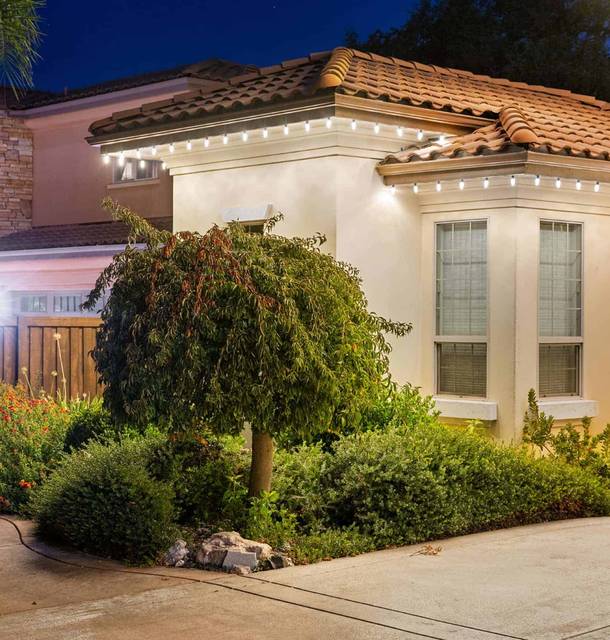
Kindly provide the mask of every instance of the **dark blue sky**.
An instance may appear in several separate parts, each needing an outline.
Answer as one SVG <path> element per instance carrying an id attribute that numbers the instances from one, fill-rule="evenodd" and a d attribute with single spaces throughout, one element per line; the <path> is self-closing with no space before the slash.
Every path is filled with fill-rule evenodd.
<path id="1" fill-rule="evenodd" d="M 415 0 L 367 0 L 237 1 L 167 0 L 47 0 L 48 5 L 43 11 L 44 40 L 40 52 L 43 59 L 36 64 L 34 78 L 37 88 L 56 90 L 77 87 L 123 76 L 170 67 L 211 57 L 220 57 L 246 63 L 264 65 L 342 44 L 347 30 L 354 29 L 362 36 L 378 28 L 385 29 L 403 24 Z"/>

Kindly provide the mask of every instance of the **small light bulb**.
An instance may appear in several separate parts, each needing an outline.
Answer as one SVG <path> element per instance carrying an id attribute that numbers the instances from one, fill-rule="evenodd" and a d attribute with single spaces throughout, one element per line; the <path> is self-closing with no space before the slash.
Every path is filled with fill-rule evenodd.
<path id="1" fill-rule="evenodd" d="M 418 141 L 422 141 L 424 136 L 424 133 L 422 129 L 419 129 L 417 133 L 417 139 Z"/>
<path id="2" fill-rule="evenodd" d="M 394 195 L 395 195 L 396 191 L 396 187 L 393 183 L 393 185 L 391 185 L 391 194 Z"/>
<path id="3" fill-rule="evenodd" d="M 355 119 L 352 119 L 351 124 L 351 128 L 352 130 L 356 130 L 357 126 L 357 123 Z"/>
<path id="4" fill-rule="evenodd" d="M 285 124 L 283 127 L 283 132 L 286 137 L 289 133 L 289 129 L 288 124 Z"/>
<path id="5" fill-rule="evenodd" d="M 120 152 L 118 161 L 118 165 L 122 168 L 125 164 L 125 159 L 124 152 Z"/>
<path id="6" fill-rule="evenodd" d="M 136 157 L 139 159 L 141 159 L 142 155 L 141 150 L 138 148 L 136 152 Z"/>
<path id="7" fill-rule="evenodd" d="M 460 179 L 458 185 L 459 183 L 459 189 L 462 190 L 463 190 L 465 186 L 465 183 L 464 179 Z"/>
<path id="8" fill-rule="evenodd" d="M 577 188 L 575 189 L 580 191 L 582 188 L 582 184 L 580 179 L 577 179 L 576 181 L 576 185 L 574 186 Z"/>
<path id="9" fill-rule="evenodd" d="M 444 134 L 441 134 L 438 139 L 438 142 L 440 145 L 444 145 L 446 140 L 446 139 Z"/>
<path id="10" fill-rule="evenodd" d="M 398 138 L 403 136 L 403 128 L 400 126 L 398 126 L 396 131 L 397 131 Z"/>
<path id="11" fill-rule="evenodd" d="M 594 185 L 594 192 L 599 192 L 600 190 L 600 182 L 598 181 L 596 181 Z"/>
<path id="12" fill-rule="evenodd" d="M 483 188 L 486 189 L 489 187 L 489 178 L 487 177 L 486 176 L 483 180 Z"/>
<path id="13" fill-rule="evenodd" d="M 417 194 L 419 191 L 419 187 L 417 183 L 414 183 L 413 186 L 413 193 Z"/>
<path id="14" fill-rule="evenodd" d="M 268 129 L 266 126 L 262 131 L 262 137 L 266 139 L 266 137 L 267 139 L 269 134 Z"/>
<path id="15" fill-rule="evenodd" d="M 152 146 L 151 151 L 151 153 L 154 157 L 157 153 L 157 149 L 156 146 Z"/>
<path id="16" fill-rule="evenodd" d="M 331 117 L 327 117 L 326 122 L 326 128 L 330 129 L 332 126 L 332 119 Z"/>
<path id="17" fill-rule="evenodd" d="M 540 186 L 541 180 L 540 175 L 536 175 L 534 179 L 534 184 L 536 187 Z"/>
<path id="18" fill-rule="evenodd" d="M 139 167 L 142 169 L 144 169 L 146 165 L 145 159 L 144 161 L 143 159 L 139 161 Z"/>
<path id="19" fill-rule="evenodd" d="M 558 176 L 555 180 L 555 186 L 557 189 L 561 188 L 561 180 Z"/>
<path id="20" fill-rule="evenodd" d="M 243 142 L 247 142 L 248 138 L 248 134 L 247 131 L 243 131 L 242 134 L 242 140 Z"/>
<path id="21" fill-rule="evenodd" d="M 174 143 L 170 143 L 169 146 L 169 151 L 170 153 L 174 153 L 175 151 L 175 147 Z"/>
<path id="22" fill-rule="evenodd" d="M 104 154 L 102 157 L 103 163 L 107 165 L 108 164 L 110 163 L 110 157 L 108 154 Z"/>
<path id="23" fill-rule="evenodd" d="M 209 137 L 205 137 L 204 140 L 204 147 L 207 148 L 209 147 L 210 143 Z"/>
<path id="24" fill-rule="evenodd" d="M 308 132 L 310 131 L 310 125 L 309 121 L 305 121 L 304 126 L 305 131 Z"/>
<path id="25" fill-rule="evenodd" d="M 161 167 L 162 165 L 162 169 L 165 170 L 167 165 L 166 164 L 165 160 L 164 162 L 163 160 Z"/>
<path id="26" fill-rule="evenodd" d="M 375 123 L 374 128 L 374 132 L 375 134 L 379 134 L 380 131 L 380 127 L 379 123 Z"/>
<path id="27" fill-rule="evenodd" d="M 442 185 L 440 180 L 436 182 L 436 191 L 439 192 L 442 190 Z"/>
<path id="28" fill-rule="evenodd" d="M 224 145 L 228 144 L 229 138 L 228 139 L 228 134 L 225 133 L 223 136 L 223 143 Z"/>
<path id="29" fill-rule="evenodd" d="M 191 151 L 192 149 L 192 143 L 189 139 L 186 144 L 186 147 L 188 151 Z"/>
<path id="30" fill-rule="evenodd" d="M 516 178 L 513 174 L 510 178 L 510 185 L 511 187 L 515 187 L 516 185 Z"/>

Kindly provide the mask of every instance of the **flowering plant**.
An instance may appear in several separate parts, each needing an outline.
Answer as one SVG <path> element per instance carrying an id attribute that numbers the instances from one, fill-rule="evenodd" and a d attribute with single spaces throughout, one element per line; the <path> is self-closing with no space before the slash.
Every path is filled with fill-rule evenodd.
<path id="1" fill-rule="evenodd" d="M 70 419 L 69 408 L 45 396 L 35 398 L 23 387 L 0 384 L 0 511 L 18 512 L 24 506 L 32 490 L 43 482 L 61 458 L 65 435 Z"/>

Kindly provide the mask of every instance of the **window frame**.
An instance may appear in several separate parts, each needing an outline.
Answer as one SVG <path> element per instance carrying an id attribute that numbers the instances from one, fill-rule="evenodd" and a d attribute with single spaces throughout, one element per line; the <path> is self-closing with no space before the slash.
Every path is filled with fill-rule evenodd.
<path id="1" fill-rule="evenodd" d="M 112 157 L 112 179 L 111 183 L 113 186 L 120 185 L 125 185 L 139 183 L 145 183 L 155 181 L 159 179 L 161 161 L 150 159 L 125 158 L 125 163 L 133 163 L 135 166 L 135 175 L 137 176 L 138 164 L 142 159 L 153 167 L 152 175 L 148 177 L 138 178 L 138 177 L 123 180 L 117 179 L 117 174 L 119 166 L 117 157 Z"/>
<path id="2" fill-rule="evenodd" d="M 10 296 L 11 302 L 10 307 L 14 316 L 63 317 L 92 317 L 99 316 L 99 310 L 89 311 L 85 311 L 81 309 L 77 311 L 55 311 L 55 298 L 62 296 L 81 296 L 81 306 L 90 292 L 86 290 L 71 290 L 49 289 L 47 290 L 11 290 L 7 292 Z M 37 297 L 46 299 L 46 311 L 21 311 L 23 297 Z"/>
<path id="3" fill-rule="evenodd" d="M 489 396 L 489 379 L 490 361 L 489 326 L 490 307 L 489 302 L 490 283 L 489 260 L 489 217 L 476 217 L 475 218 L 457 219 L 435 221 L 433 229 L 433 240 L 434 244 L 433 251 L 433 312 L 434 334 L 433 340 L 434 384 L 435 395 L 450 398 L 462 398 L 474 400 L 487 400 Z M 437 319 L 437 301 L 438 263 L 437 257 L 438 247 L 438 227 L 451 224 L 453 225 L 462 223 L 485 223 L 485 240 L 486 272 L 485 276 L 486 298 L 485 321 L 485 333 L 480 335 L 440 335 Z M 485 395 L 460 395 L 440 390 L 440 343 L 486 344 L 485 387 Z"/>
<path id="4" fill-rule="evenodd" d="M 583 383 L 584 337 L 584 317 L 585 283 L 584 273 L 585 257 L 585 222 L 571 219 L 564 219 L 541 217 L 538 221 L 538 241 L 537 245 L 538 253 L 537 260 L 538 266 L 537 289 L 537 347 L 536 354 L 537 372 L 536 387 L 539 398 L 549 399 L 584 398 Z M 580 241 L 580 263 L 580 307 L 579 314 L 580 336 L 540 336 L 540 301 L 542 273 L 541 264 L 542 224 L 561 224 L 579 226 L 581 230 Z M 577 379 L 577 385 L 576 392 L 550 395 L 541 394 L 540 383 L 541 376 L 540 357 L 540 346 L 545 344 L 550 345 L 564 345 L 577 347 L 578 359 L 576 375 Z"/>

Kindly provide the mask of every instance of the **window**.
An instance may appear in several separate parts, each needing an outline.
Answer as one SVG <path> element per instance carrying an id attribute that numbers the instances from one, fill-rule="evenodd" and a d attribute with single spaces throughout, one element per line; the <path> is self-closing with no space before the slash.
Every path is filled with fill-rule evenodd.
<path id="1" fill-rule="evenodd" d="M 470 221 L 466 222 L 444 223 L 436 225 L 436 337 L 437 393 L 464 396 L 485 397 L 487 384 L 487 231 L 485 221 Z"/>
<path id="2" fill-rule="evenodd" d="M 20 298 L 20 303 L 19 308 L 22 313 L 42 313 L 47 311 L 47 295 L 22 295 Z"/>
<path id="3" fill-rule="evenodd" d="M 248 223 L 242 223 L 242 227 L 249 233 L 260 234 L 262 235 L 264 232 L 264 228 L 265 222 L 250 222 Z"/>
<path id="4" fill-rule="evenodd" d="M 152 160 L 140 160 L 132 158 L 125 158 L 122 167 L 116 159 L 113 160 L 113 183 L 119 183 L 140 180 L 154 179 L 158 177 L 158 169 L 160 162 Z"/>
<path id="5" fill-rule="evenodd" d="M 104 300 L 99 301 L 95 309 L 91 311 L 85 311 L 81 307 L 88 295 L 88 292 L 58 291 L 45 291 L 33 293 L 27 292 L 13 292 L 12 295 L 13 304 L 12 305 L 13 313 L 18 314 L 72 315 L 97 315 L 101 310 L 104 304 Z"/>
<path id="6" fill-rule="evenodd" d="M 539 306 L 539 396 L 567 396 L 580 395 L 580 377 L 582 350 L 582 226 L 578 224 L 549 221 L 543 221 L 540 225 Z"/>

